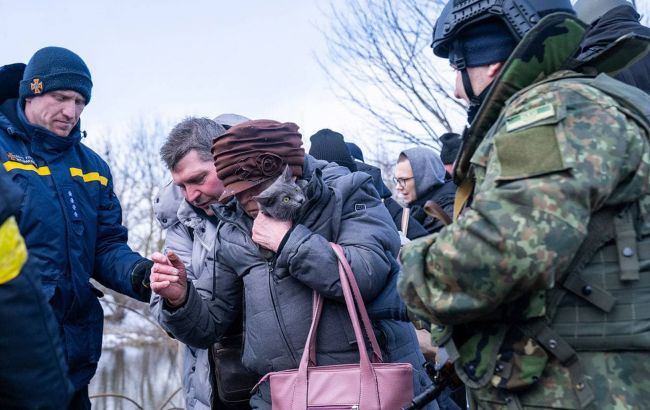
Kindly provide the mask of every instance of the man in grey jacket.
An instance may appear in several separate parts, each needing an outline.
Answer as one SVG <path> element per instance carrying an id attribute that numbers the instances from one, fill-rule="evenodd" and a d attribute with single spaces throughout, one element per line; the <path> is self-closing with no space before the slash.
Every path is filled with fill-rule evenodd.
<path id="1" fill-rule="evenodd" d="M 218 116 L 214 121 L 203 118 L 187 118 L 174 127 L 161 149 L 161 158 L 172 174 L 173 180 L 164 185 L 154 203 L 157 218 L 166 231 L 165 248 L 171 251 L 186 267 L 188 279 L 195 282 L 203 276 L 212 276 L 213 245 L 215 241 L 218 221 L 214 218 L 210 205 L 216 202 L 223 191 L 224 186 L 217 176 L 212 161 L 211 148 L 213 139 L 225 132 L 226 128 L 246 120 L 246 118 L 230 114 Z M 209 356 L 209 350 L 186 346 L 183 367 L 183 387 L 187 410 L 206 410 L 212 407 L 212 399 L 219 399 L 212 396 Z M 161 298 L 154 293 L 151 302 L 151 311 L 160 324 L 165 327 L 161 315 Z"/>
<path id="2" fill-rule="evenodd" d="M 312 292 L 317 291 L 328 299 L 320 319 L 317 362 L 322 365 L 359 362 L 353 329 L 344 305 L 336 258 L 328 243 L 335 242 L 342 246 L 351 265 L 363 296 L 386 362 L 408 362 L 414 366 L 414 392 L 420 393 L 430 382 L 422 370 L 424 359 L 419 351 L 417 339 L 395 288 L 399 267 L 395 258 L 399 250 L 399 236 L 368 175 L 361 173 L 351 173 L 345 168 L 304 155 L 301 138 L 296 124 L 257 119 L 238 125 L 214 141 L 213 152 L 217 173 L 226 188 L 220 198 L 229 202 L 213 210 L 221 222 L 217 235 L 215 258 L 217 275 L 201 278 L 195 283 L 186 280 L 186 268 L 180 263 L 161 254 L 153 254 L 152 290 L 165 298 L 161 312 L 165 327 L 178 339 L 196 348 L 206 348 L 219 339 L 241 311 L 245 310 L 246 323 L 243 364 L 260 374 L 297 367 L 311 322 Z M 279 221 L 259 212 L 254 197 L 278 177 L 287 165 L 295 176 L 304 182 L 306 201 L 296 221 Z M 251 400 L 252 408 L 269 409 L 271 401 L 268 383 L 263 383 Z M 260 248 L 271 250 L 276 254 L 268 260 Z M 205 289 L 214 289 L 211 297 L 206 297 Z"/>

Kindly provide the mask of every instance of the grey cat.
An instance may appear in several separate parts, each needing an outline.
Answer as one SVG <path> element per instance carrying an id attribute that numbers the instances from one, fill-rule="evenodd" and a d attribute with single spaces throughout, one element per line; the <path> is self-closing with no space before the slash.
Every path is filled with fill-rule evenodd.
<path id="1" fill-rule="evenodd" d="M 305 200 L 305 196 L 299 184 L 294 181 L 290 166 L 286 166 L 282 174 L 266 189 L 258 195 L 252 198 L 258 203 L 260 212 L 273 218 L 280 220 L 295 220 Z"/>

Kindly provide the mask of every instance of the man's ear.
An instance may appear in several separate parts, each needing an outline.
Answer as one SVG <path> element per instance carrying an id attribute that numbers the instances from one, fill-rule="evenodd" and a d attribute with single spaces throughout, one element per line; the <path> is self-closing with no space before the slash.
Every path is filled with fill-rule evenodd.
<path id="1" fill-rule="evenodd" d="M 491 78 L 489 79 L 493 80 L 497 77 L 504 65 L 504 62 L 497 62 L 488 65 L 488 68 L 487 75 Z"/>

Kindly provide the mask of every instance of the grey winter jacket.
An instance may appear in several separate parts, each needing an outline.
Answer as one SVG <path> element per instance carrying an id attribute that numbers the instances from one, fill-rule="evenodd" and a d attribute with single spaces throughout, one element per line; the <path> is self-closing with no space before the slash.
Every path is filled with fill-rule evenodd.
<path id="1" fill-rule="evenodd" d="M 197 213 L 184 199 L 179 188 L 171 182 L 162 187 L 154 203 L 157 219 L 166 231 L 165 247 L 174 251 L 185 264 L 189 280 L 195 282 L 202 277 L 212 276 L 213 265 L 212 261 L 213 245 L 215 241 L 217 227 L 207 219 L 206 215 Z M 209 410 L 211 406 L 211 383 L 208 350 L 185 346 L 182 379 L 187 410 Z M 160 297 L 153 293 L 150 306 L 152 314 L 166 331 L 171 331 L 166 327 L 161 315 L 161 304 Z"/>
<path id="2" fill-rule="evenodd" d="M 216 256 L 218 274 L 212 279 L 202 277 L 194 284 L 189 284 L 188 300 L 177 310 L 164 306 L 161 319 L 175 337 L 192 346 L 204 348 L 217 341 L 240 310 L 245 307 L 246 328 L 243 364 L 259 374 L 298 367 L 299 362 L 311 321 L 312 290 L 316 290 L 330 300 L 325 306 L 320 322 L 317 349 L 318 365 L 358 362 L 358 354 L 353 331 L 343 300 L 336 258 L 328 243 L 334 241 L 341 245 L 352 268 L 365 301 L 386 362 L 412 362 L 414 373 L 416 394 L 430 383 L 422 371 L 423 357 L 420 352 L 413 327 L 407 320 L 405 308 L 397 294 L 395 286 L 399 269 L 396 258 L 400 245 L 399 236 L 388 212 L 378 197 L 370 176 L 363 173 L 350 173 L 346 168 L 306 156 L 303 176 L 308 182 L 306 189 L 307 201 L 298 220 L 273 259 L 265 259 L 251 238 L 252 222 L 234 200 L 221 209 L 219 217 L 223 222 L 218 232 Z M 269 386 L 262 386 L 251 401 L 253 408 L 270 408 Z"/>

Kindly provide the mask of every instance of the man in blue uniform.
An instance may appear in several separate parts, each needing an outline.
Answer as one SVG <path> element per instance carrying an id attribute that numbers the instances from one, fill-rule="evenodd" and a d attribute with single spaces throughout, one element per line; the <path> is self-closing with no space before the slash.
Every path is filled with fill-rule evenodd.
<path id="1" fill-rule="evenodd" d="M 148 301 L 150 294 L 147 284 L 151 262 L 129 248 L 126 228 L 121 225 L 121 207 L 114 193 L 109 167 L 96 153 L 81 143 L 80 116 L 91 97 L 92 82 L 89 70 L 81 58 L 65 48 L 46 47 L 36 52 L 27 65 L 19 84 L 0 84 L 0 88 L 7 90 L 15 85 L 17 98 L 7 98 L 0 106 L 0 161 L 14 182 L 22 189 L 24 198 L 15 217 L 29 250 L 34 270 L 39 273 L 43 291 L 53 310 L 64 346 L 69 373 L 75 392 L 70 408 L 81 409 L 90 408 L 88 385 L 95 372 L 101 351 L 103 323 L 103 312 L 97 298 L 102 295 L 90 282 L 90 277 L 116 291 L 142 301 Z"/>

